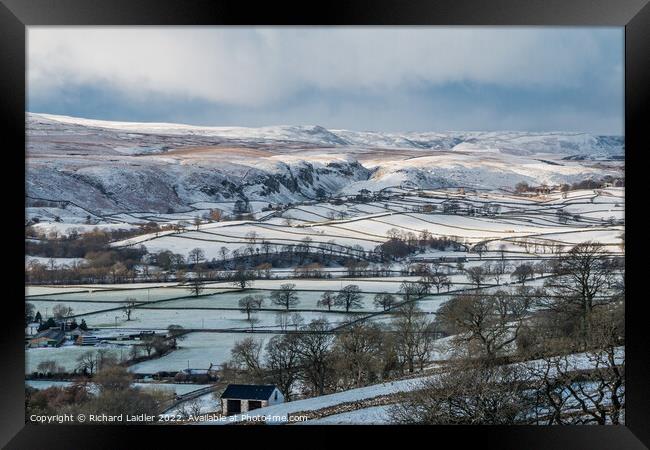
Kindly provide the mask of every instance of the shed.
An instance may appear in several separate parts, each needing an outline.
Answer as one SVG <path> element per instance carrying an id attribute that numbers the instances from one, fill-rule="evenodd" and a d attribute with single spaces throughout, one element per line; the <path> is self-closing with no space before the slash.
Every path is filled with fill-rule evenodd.
<path id="1" fill-rule="evenodd" d="M 67 338 L 72 341 L 77 345 L 94 345 L 100 341 L 89 332 L 85 330 L 81 330 L 80 328 L 76 328 L 76 329 L 66 332 Z"/>
<path id="2" fill-rule="evenodd" d="M 37 334 L 28 341 L 28 346 L 33 348 L 36 347 L 57 347 L 61 345 L 65 339 L 65 335 L 64 332 L 58 329 L 48 329 Z"/>
<path id="3" fill-rule="evenodd" d="M 183 374 L 185 379 L 192 380 L 214 381 L 218 380 L 216 367 L 211 363 L 207 369 L 197 368 L 189 368 L 183 369 L 178 373 Z"/>
<path id="4" fill-rule="evenodd" d="M 224 416 L 248 412 L 260 408 L 284 402 L 284 396 L 275 385 L 254 385 L 230 384 L 222 394 L 221 399 L 222 412 Z"/>

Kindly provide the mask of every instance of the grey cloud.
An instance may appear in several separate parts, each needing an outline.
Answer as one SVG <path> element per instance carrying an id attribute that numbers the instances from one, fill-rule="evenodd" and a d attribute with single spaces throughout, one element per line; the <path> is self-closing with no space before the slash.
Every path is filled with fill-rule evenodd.
<path id="1" fill-rule="evenodd" d="M 29 86 L 35 93 L 55 89 L 67 83 L 102 83 L 136 96 L 159 92 L 236 105 L 264 105 L 294 95 L 304 89 L 363 90 L 374 92 L 402 87 L 463 81 L 508 86 L 574 86 L 602 57 L 597 38 L 586 29 L 575 29 L 442 27 L 352 28 L 196 28 L 28 27 Z"/>

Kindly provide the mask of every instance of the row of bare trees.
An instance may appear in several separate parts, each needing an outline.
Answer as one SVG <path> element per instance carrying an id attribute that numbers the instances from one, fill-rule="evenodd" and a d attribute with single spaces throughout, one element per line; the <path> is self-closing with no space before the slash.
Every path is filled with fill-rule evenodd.
<path id="1" fill-rule="evenodd" d="M 448 349 L 453 358 L 444 373 L 428 378 L 417 392 L 402 395 L 390 411 L 392 418 L 401 423 L 455 424 L 617 424 L 623 422 L 625 404 L 624 309 L 624 286 L 621 271 L 613 269 L 611 257 L 598 242 L 586 242 L 575 246 L 559 259 L 543 286 L 521 286 L 508 291 L 501 289 L 493 293 L 465 294 L 455 296 L 438 311 L 436 321 L 440 329 L 451 336 Z"/>
<path id="2" fill-rule="evenodd" d="M 413 301 L 409 301 L 391 311 L 394 320 L 388 327 L 352 317 L 336 332 L 326 320 L 318 319 L 300 327 L 297 331 L 276 336 L 270 339 L 264 348 L 262 341 L 249 337 L 237 343 L 232 351 L 232 360 L 221 369 L 227 380 L 253 382 L 269 382 L 277 385 L 290 400 L 297 390 L 301 395 L 318 395 L 367 385 L 403 374 L 422 370 L 428 361 L 432 350 L 433 321 Z"/>
<path id="3" fill-rule="evenodd" d="M 544 344 L 538 343 L 537 350 L 542 346 L 544 351 L 533 359 L 522 350 L 523 362 L 504 364 L 489 358 L 476 359 L 458 358 L 448 365 L 445 372 L 425 379 L 420 389 L 415 392 L 401 395 L 390 410 L 391 418 L 399 423 L 442 424 L 533 424 L 543 425 L 564 424 L 623 424 L 625 404 L 625 363 L 622 321 L 616 321 L 617 311 L 599 313 L 600 319 L 592 318 L 592 332 L 589 349 L 579 353 L 569 353 L 574 346 L 569 337 L 562 340 L 555 338 Z"/>

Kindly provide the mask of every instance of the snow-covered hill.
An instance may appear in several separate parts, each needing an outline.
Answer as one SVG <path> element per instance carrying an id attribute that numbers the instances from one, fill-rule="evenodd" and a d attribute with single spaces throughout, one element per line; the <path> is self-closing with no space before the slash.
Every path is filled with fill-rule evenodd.
<path id="1" fill-rule="evenodd" d="M 154 135 L 209 137 L 252 144 L 266 142 L 274 143 L 285 142 L 306 143 L 324 147 L 333 146 L 348 146 L 382 148 L 419 149 L 451 150 L 460 144 L 470 143 L 479 148 L 494 148 L 503 152 L 517 154 L 556 153 L 581 155 L 608 154 L 621 155 L 624 148 L 624 139 L 620 136 L 601 136 L 584 133 L 560 132 L 531 133 L 527 132 L 417 132 L 391 133 L 367 131 L 363 132 L 346 130 L 329 130 L 320 126 L 276 126 L 255 128 L 241 127 L 209 127 L 164 123 L 146 123 L 105 121 L 52 115 L 30 113 L 27 120 L 31 131 L 44 125 L 77 126 L 120 132 Z"/>
<path id="2" fill-rule="evenodd" d="M 532 184 L 570 182 L 607 175 L 621 176 L 623 137 L 568 133 L 476 132 L 387 133 L 328 130 L 319 126 L 280 126 L 257 128 L 229 127 L 206 127 L 172 124 L 113 122 L 30 113 L 27 117 L 27 193 L 30 198 L 69 202 L 94 214 L 104 215 L 125 212 L 151 212 L 160 213 L 189 211 L 192 203 L 245 200 L 273 203 L 287 203 L 368 189 L 374 191 L 406 182 L 426 188 L 465 186 L 492 189 L 511 187 L 521 180 Z"/>

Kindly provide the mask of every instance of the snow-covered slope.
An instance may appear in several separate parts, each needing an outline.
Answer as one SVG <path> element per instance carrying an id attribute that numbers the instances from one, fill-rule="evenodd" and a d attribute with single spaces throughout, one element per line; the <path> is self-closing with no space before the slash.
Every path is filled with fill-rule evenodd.
<path id="1" fill-rule="evenodd" d="M 329 130 L 320 126 L 277 126 L 253 128 L 243 127 L 210 127 L 163 123 L 114 122 L 52 115 L 30 113 L 28 117 L 28 125 L 32 128 L 45 125 L 75 126 L 142 134 L 180 136 L 208 137 L 252 143 L 269 142 L 289 142 L 306 143 L 322 146 L 347 146 L 389 148 L 450 150 L 460 144 L 469 143 L 479 148 L 493 148 L 507 153 L 522 154 L 547 153 L 557 153 L 577 155 L 606 154 L 621 154 L 624 147 L 624 139 L 620 136 L 598 136 L 585 133 L 567 132 L 422 132 L 387 133 L 367 131 L 363 132 L 346 130 Z"/>
<path id="2" fill-rule="evenodd" d="M 266 424 L 286 424 L 290 415 L 295 414 L 321 410 L 352 402 L 360 402 L 375 398 L 414 391 L 425 388 L 429 381 L 438 378 L 440 373 L 416 378 L 404 379 L 349 390 L 326 395 L 269 406 L 250 411 L 244 415 L 240 414 L 227 417 L 227 420 L 211 420 L 197 423 L 204 425 L 218 425 L 249 420 L 253 417 L 267 417 Z M 334 418 L 330 423 L 365 424 L 369 422 L 383 422 L 387 415 L 386 406 L 380 411 L 366 411 L 365 415 L 363 407 L 347 417 Z M 565 370 L 582 370 L 594 367 L 593 357 L 586 353 L 574 353 L 566 356 L 566 359 L 561 362 Z M 540 360 L 532 360 L 511 364 L 514 366 L 531 368 L 543 367 L 544 362 Z M 616 364 L 620 365 L 625 363 L 625 347 L 616 347 L 614 356 Z M 329 422 L 321 419 L 312 424 L 325 423 Z M 555 369 L 551 369 L 548 375 L 552 376 L 556 373 Z"/>
<path id="3" fill-rule="evenodd" d="M 622 162 L 610 161 L 623 156 L 623 138 L 573 133 L 468 132 L 420 133 L 388 133 L 329 130 L 319 126 L 280 126 L 257 128 L 229 127 L 205 127 L 173 124 L 112 122 L 30 113 L 27 117 L 27 193 L 30 198 L 69 202 L 92 214 L 104 215 L 125 212 L 149 212 L 160 213 L 190 211 L 192 203 L 245 200 L 269 203 L 288 203 L 368 189 L 373 191 L 407 182 L 423 187 L 471 186 L 490 189 L 510 187 L 522 180 L 532 184 L 570 182 L 607 175 L 619 176 Z"/>

